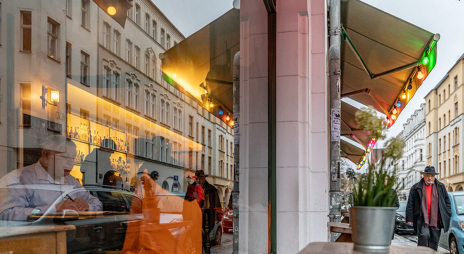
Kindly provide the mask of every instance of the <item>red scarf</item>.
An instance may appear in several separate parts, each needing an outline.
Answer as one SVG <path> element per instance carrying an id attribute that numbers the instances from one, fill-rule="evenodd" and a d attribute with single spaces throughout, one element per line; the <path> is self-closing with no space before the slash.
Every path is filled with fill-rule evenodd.
<path id="1" fill-rule="evenodd" d="M 425 180 L 422 185 L 422 197 L 421 206 L 424 219 L 424 222 L 427 227 L 431 227 L 436 230 L 438 230 L 438 197 L 437 188 L 435 183 L 434 182 L 432 186 L 431 199 L 431 207 L 430 218 L 429 215 L 427 203 L 427 193 L 426 189 Z"/>

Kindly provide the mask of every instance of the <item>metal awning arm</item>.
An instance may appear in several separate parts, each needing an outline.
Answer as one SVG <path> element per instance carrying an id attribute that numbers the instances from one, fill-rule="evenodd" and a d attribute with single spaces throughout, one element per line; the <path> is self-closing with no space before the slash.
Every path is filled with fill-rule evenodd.
<path id="1" fill-rule="evenodd" d="M 351 137 L 357 141 L 358 143 L 364 147 L 364 149 L 368 149 L 367 148 L 356 136 L 356 134 L 355 136 L 352 132 Z"/>
<path id="2" fill-rule="evenodd" d="M 411 63 L 398 67 L 385 71 L 381 73 L 375 74 L 370 71 L 367 65 L 358 51 L 356 47 L 349 36 L 343 25 L 341 25 L 342 33 L 342 39 L 347 40 L 351 48 L 367 73 L 371 79 L 373 79 L 386 75 L 394 73 L 405 70 L 406 69 L 413 68 L 421 64 L 421 60 L 418 60 L 412 63 Z"/>

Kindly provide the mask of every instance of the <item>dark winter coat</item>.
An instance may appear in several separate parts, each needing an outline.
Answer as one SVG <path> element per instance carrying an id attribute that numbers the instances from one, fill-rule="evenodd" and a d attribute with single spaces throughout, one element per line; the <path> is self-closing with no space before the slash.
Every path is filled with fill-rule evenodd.
<path id="1" fill-rule="evenodd" d="M 421 207 L 423 179 L 420 180 L 420 181 L 412 186 L 410 190 L 408 201 L 406 209 L 406 222 L 413 222 L 413 225 L 415 232 L 418 232 L 424 222 L 423 213 Z M 438 223 L 438 228 L 443 228 L 446 233 L 449 229 L 450 223 L 451 211 L 450 200 L 448 194 L 444 185 L 435 178 L 435 183 L 437 188 L 438 198 L 438 208 L 440 220 Z"/>
<path id="2" fill-rule="evenodd" d="M 205 216 L 207 216 L 208 223 L 209 227 L 209 231 L 213 229 L 216 222 L 219 219 L 217 210 L 215 208 L 221 209 L 221 205 L 217 189 L 207 181 L 206 180 L 203 186 L 204 194 L 204 199 L 202 207 L 201 206 L 203 213 L 204 216 L 203 221 L 203 228 L 206 224 L 206 220 Z M 194 185 L 198 185 L 195 182 Z"/>

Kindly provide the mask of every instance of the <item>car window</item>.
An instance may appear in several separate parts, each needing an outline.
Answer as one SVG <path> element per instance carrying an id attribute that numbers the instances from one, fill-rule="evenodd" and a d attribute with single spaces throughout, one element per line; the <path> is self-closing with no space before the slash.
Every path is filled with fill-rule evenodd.
<path id="1" fill-rule="evenodd" d="M 405 212 L 407 204 L 407 201 L 400 201 L 399 204 L 400 205 L 397 209 L 397 212 Z"/>
<path id="2" fill-rule="evenodd" d="M 454 196 L 455 205 L 456 209 L 456 213 L 459 215 L 464 215 L 464 195 L 459 195 L 461 196 Z"/>
<path id="3" fill-rule="evenodd" d="M 104 211 L 129 212 L 129 208 L 121 193 L 120 193 L 113 191 L 97 191 L 98 197 L 98 199 L 102 202 Z"/>

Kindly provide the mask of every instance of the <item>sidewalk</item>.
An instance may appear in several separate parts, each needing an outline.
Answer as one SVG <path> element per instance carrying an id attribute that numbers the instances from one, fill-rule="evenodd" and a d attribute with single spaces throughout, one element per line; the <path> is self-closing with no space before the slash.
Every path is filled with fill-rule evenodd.
<path id="1" fill-rule="evenodd" d="M 391 243 L 391 245 L 406 246 L 417 246 L 417 236 L 408 236 L 408 238 L 405 237 L 397 234 L 395 234 L 395 236 Z M 439 247 L 437 253 L 450 253 L 446 249 Z"/>

